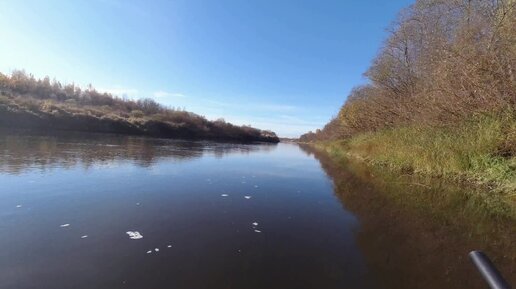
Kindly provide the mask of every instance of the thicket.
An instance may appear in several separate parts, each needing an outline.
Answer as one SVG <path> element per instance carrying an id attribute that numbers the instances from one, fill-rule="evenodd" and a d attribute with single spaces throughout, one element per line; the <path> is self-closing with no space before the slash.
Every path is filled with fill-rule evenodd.
<path id="1" fill-rule="evenodd" d="M 260 130 L 249 126 L 237 126 L 220 119 L 211 122 L 204 117 L 178 108 L 166 107 L 149 98 L 136 100 L 126 99 L 107 93 L 99 92 L 90 85 L 84 89 L 74 84 L 62 84 L 56 80 L 50 80 L 49 76 L 38 80 L 32 75 L 16 69 L 11 75 L 0 74 L 0 104 L 19 111 L 26 111 L 30 113 L 41 113 L 59 116 L 60 114 L 68 116 L 86 116 L 126 122 L 137 127 L 145 128 L 145 124 L 154 123 L 164 124 L 167 131 L 178 129 L 189 132 L 185 135 L 197 138 L 218 138 L 252 140 L 280 141 L 273 132 Z"/>
<path id="2" fill-rule="evenodd" d="M 307 142 L 321 140 L 347 139 L 359 134 L 415 125 L 419 126 L 423 125 L 432 127 L 453 126 L 480 115 L 502 115 L 516 113 L 516 83 L 515 79 L 516 49 L 516 0 L 417 0 L 414 4 L 401 12 L 398 18 L 389 29 L 390 35 L 369 68 L 365 73 L 369 83 L 354 88 L 337 116 L 321 130 L 303 135 L 299 140 Z M 505 149 L 514 155 L 516 148 L 516 142 L 509 140 Z"/>

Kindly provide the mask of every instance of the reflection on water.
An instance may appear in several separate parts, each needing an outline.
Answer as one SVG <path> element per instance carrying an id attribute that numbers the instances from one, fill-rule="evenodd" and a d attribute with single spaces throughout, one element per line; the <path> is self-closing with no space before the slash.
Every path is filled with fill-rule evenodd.
<path id="1" fill-rule="evenodd" d="M 114 136 L 26 136 L 0 135 L 0 231 L 0 288 L 254 288 L 288 289 L 319 288 L 375 288 L 373 279 L 369 277 L 353 233 L 358 225 L 357 219 L 344 209 L 333 194 L 331 181 L 324 173 L 315 159 L 309 157 L 295 145 L 247 145 L 176 141 Z"/>
<path id="2" fill-rule="evenodd" d="M 358 216 L 361 228 L 357 231 L 357 240 L 372 274 L 379 279 L 385 288 L 486 288 L 484 282 L 467 257 L 468 252 L 477 249 L 485 251 L 494 261 L 507 279 L 514 284 L 516 280 L 516 224 L 511 220 L 489 217 L 478 211 L 479 202 L 474 196 L 479 193 L 464 185 L 448 183 L 442 180 L 390 173 L 369 167 L 351 160 L 338 164 L 331 160 L 324 154 L 303 146 L 304 150 L 318 159 L 326 173 L 334 180 L 336 193 L 346 208 Z"/>
<path id="3" fill-rule="evenodd" d="M 89 135 L 78 134 L 51 136 L 35 136 L 23 135 L 5 135 L 0 140 L 0 172 L 16 174 L 28 169 L 38 168 L 43 170 L 54 168 L 69 168 L 79 165 L 87 168 L 94 164 L 107 164 L 119 160 L 130 160 L 139 166 L 146 167 L 152 166 L 157 160 L 164 159 L 175 161 L 186 160 L 194 158 L 199 158 L 208 153 L 220 158 L 229 153 L 238 153 L 247 154 L 254 151 L 266 151 L 274 149 L 275 144 L 245 145 L 196 141 L 189 141 L 112 135 L 106 134 L 87 134 Z"/>
<path id="4" fill-rule="evenodd" d="M 484 288 L 484 284 L 465 256 L 470 249 L 482 249 L 491 255 L 511 282 L 515 282 L 515 225 L 505 220 L 494 220 L 475 212 L 475 200 L 460 187 L 438 182 L 381 173 L 353 163 L 336 164 L 322 155 L 292 144 L 266 145 L 248 145 L 166 140 L 121 136 L 97 135 L 37 136 L 0 134 L 0 256 L 0 288 L 257 288 L 277 289 L 330 288 Z"/>

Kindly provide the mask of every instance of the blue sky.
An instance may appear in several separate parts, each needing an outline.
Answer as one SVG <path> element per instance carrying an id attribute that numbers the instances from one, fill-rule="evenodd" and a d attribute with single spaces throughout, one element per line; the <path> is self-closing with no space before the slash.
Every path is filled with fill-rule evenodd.
<path id="1" fill-rule="evenodd" d="M 184 108 L 212 119 L 222 118 L 237 124 L 250 124 L 258 128 L 275 130 L 280 136 L 298 136 L 307 131 L 322 127 L 338 111 L 352 87 L 365 82 L 362 73 L 366 70 L 386 36 L 386 29 L 401 9 L 411 4 L 408 0 L 377 1 L 315 0 L 188 0 L 166 1 L 92 0 L 0 0 L 0 72 L 9 73 L 14 69 L 24 69 L 38 77 L 48 75 L 63 82 L 74 82 L 84 86 L 90 83 L 97 89 L 132 98 L 151 97 L 165 105 Z"/>

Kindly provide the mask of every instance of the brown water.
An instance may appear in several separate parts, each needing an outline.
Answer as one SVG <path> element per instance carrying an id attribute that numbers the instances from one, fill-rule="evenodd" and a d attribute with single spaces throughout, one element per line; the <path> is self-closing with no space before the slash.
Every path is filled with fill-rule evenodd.
<path id="1" fill-rule="evenodd" d="M 394 187 L 382 184 L 368 172 L 350 165 L 337 167 L 322 156 L 314 155 L 293 144 L 265 145 L 249 145 L 180 141 L 100 135 L 36 136 L 2 134 L 0 140 L 0 288 L 321 288 L 485 288 L 466 258 L 467 250 L 481 245 L 500 263 L 505 274 L 514 275 L 514 247 L 509 246 L 514 237 L 511 225 L 500 221 L 494 232 L 506 231 L 499 238 L 487 237 L 479 241 L 489 220 L 474 229 L 460 217 L 452 223 L 447 217 L 432 218 L 437 213 L 413 208 L 416 201 L 406 198 L 388 198 L 390 190 L 402 190 L 406 193 L 420 193 L 419 186 L 398 184 Z M 140 233 L 144 238 L 131 240 L 128 231 Z M 438 186 L 439 190 L 453 190 L 447 186 Z"/>
<path id="2" fill-rule="evenodd" d="M 481 194 L 495 194 L 484 189 L 433 178 L 426 178 L 392 172 L 381 168 L 373 168 L 352 160 L 342 160 L 340 164 L 332 160 L 327 155 L 307 147 L 301 147 L 320 161 L 323 169 L 334 180 L 336 193 L 346 209 L 354 213 L 361 223 L 356 235 L 357 242 L 366 261 L 366 265 L 371 275 L 385 288 L 487 288 L 466 254 L 473 250 L 481 250 L 487 253 L 511 285 L 516 283 L 516 223 L 512 219 L 486 213 L 486 206 L 499 206 L 493 203 L 497 198 L 489 198 L 487 204 Z"/>

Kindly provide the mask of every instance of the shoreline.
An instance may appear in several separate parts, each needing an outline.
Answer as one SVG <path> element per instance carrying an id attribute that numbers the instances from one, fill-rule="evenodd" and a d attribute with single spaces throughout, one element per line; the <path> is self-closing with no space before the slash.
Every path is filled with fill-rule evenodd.
<path id="1" fill-rule="evenodd" d="M 281 140 L 276 136 L 268 135 L 259 130 L 259 134 L 242 132 L 240 128 L 236 128 L 234 132 L 226 132 L 215 125 L 211 123 L 206 123 L 209 127 L 205 130 L 194 129 L 185 125 L 168 123 L 169 122 L 150 119 L 144 119 L 131 121 L 120 117 L 112 117 L 108 115 L 103 115 L 99 117 L 88 113 L 74 113 L 67 111 L 65 107 L 61 107 L 57 110 L 46 112 L 37 107 L 35 111 L 13 106 L 2 104 L 0 101 L 0 129 L 5 130 L 22 130 L 45 133 L 61 133 L 65 132 L 86 133 L 106 133 L 130 136 L 141 136 L 159 138 L 189 140 L 199 140 L 250 143 L 254 142 L 277 143 Z"/>
<path id="2" fill-rule="evenodd" d="M 481 250 L 487 253 L 506 278 L 513 282 L 516 270 L 516 251 L 512 244 L 516 234 L 513 230 L 516 220 L 498 215 L 493 215 L 478 207 L 479 203 L 480 190 L 471 185 L 461 184 L 445 179 L 439 179 L 418 175 L 406 175 L 402 177 L 396 172 L 373 166 L 354 158 L 342 158 L 338 159 L 321 149 L 301 144 L 301 148 L 315 157 L 334 184 L 336 196 L 342 201 L 344 207 L 357 216 L 362 227 L 357 232 L 357 239 L 374 273 L 381 277 L 381 281 L 393 288 L 427 288 L 456 287 L 480 288 L 482 282 L 474 282 L 477 275 L 467 255 L 468 251 Z M 403 279 L 406 286 L 399 287 L 399 279 Z M 426 280 L 422 284 L 416 280 Z"/>
<path id="3" fill-rule="evenodd" d="M 357 153 L 353 153 L 349 151 L 339 142 L 315 142 L 309 143 L 297 142 L 301 146 L 306 146 L 318 152 L 326 155 L 334 162 L 338 164 L 353 162 L 358 162 L 368 167 L 373 170 L 380 171 L 396 176 L 400 179 L 404 177 L 413 178 L 422 178 L 430 180 L 430 184 L 414 183 L 405 183 L 408 184 L 430 188 L 433 182 L 437 183 L 442 182 L 448 182 L 458 186 L 463 186 L 468 192 L 467 194 L 476 199 L 475 209 L 480 213 L 496 218 L 508 219 L 516 222 L 516 196 L 512 190 L 504 190 L 503 185 L 490 181 L 482 181 L 465 174 L 433 174 L 414 170 L 408 171 L 391 163 L 385 162 L 380 162 L 370 157 L 364 157 Z"/>

